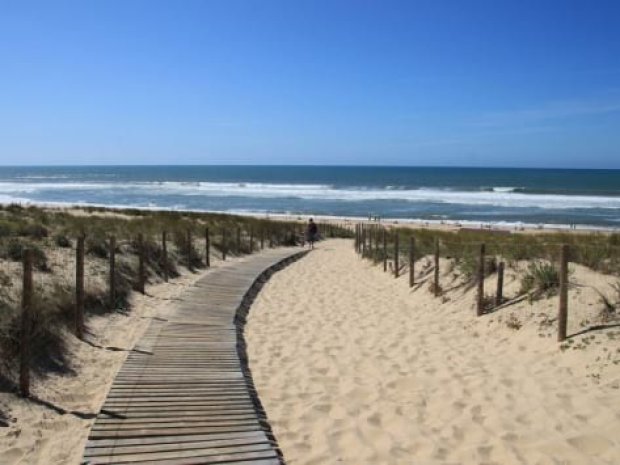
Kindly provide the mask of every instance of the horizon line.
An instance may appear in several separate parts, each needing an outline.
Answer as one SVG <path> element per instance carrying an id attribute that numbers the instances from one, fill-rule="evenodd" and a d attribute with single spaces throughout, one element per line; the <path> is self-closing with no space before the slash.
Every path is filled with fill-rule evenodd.
<path id="1" fill-rule="evenodd" d="M 485 166 L 451 165 L 400 165 L 362 164 L 358 165 L 352 164 L 243 164 L 236 164 L 214 163 L 208 164 L 194 163 L 172 164 L 90 164 L 27 164 L 26 165 L 0 164 L 0 169 L 5 168 L 73 168 L 90 167 L 94 168 L 119 167 L 135 168 L 146 167 L 252 167 L 256 168 L 271 167 L 280 167 L 319 168 L 323 167 L 336 168 L 416 168 L 443 169 L 447 168 L 460 169 L 498 169 L 551 170 L 596 171 L 620 171 L 620 167 L 614 168 L 577 167 L 521 166 Z"/>

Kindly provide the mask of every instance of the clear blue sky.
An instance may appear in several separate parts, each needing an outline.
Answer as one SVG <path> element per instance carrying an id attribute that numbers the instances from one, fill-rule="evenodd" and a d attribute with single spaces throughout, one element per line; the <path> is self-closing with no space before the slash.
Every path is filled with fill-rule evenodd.
<path id="1" fill-rule="evenodd" d="M 358 164 L 620 168 L 620 1 L 502 1 L 394 1 L 282 0 L 163 1 L 107 0 L 52 1 L 0 0 L 0 164 Z"/>

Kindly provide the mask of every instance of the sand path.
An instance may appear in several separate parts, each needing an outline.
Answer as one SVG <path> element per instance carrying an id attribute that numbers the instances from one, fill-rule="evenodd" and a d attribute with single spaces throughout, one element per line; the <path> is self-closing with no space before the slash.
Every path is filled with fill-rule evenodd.
<path id="1" fill-rule="evenodd" d="M 497 317 L 474 318 L 472 291 L 449 295 L 444 303 L 432 297 L 425 286 L 413 291 L 408 288 L 406 278 L 396 279 L 356 257 L 350 241 L 336 240 L 321 243 L 316 251 L 273 277 L 252 306 L 246 330 L 251 368 L 259 394 L 289 465 L 368 464 L 380 465 L 413 464 L 620 464 L 620 365 L 611 365 L 598 385 L 585 375 L 583 354 L 579 351 L 560 351 L 554 340 L 526 328 L 517 331 L 497 322 Z M 608 350 L 616 352 L 619 342 L 613 341 Z"/>

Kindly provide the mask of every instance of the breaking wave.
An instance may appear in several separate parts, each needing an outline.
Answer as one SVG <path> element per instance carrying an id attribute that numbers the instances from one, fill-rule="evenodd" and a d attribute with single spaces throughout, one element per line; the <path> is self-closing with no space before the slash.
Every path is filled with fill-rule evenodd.
<path id="1" fill-rule="evenodd" d="M 325 184 L 287 184 L 240 182 L 183 182 L 173 181 L 151 182 L 133 182 L 125 183 L 105 182 L 0 182 L 0 201 L 39 201 L 49 195 L 56 196 L 62 194 L 63 199 L 99 203 L 102 193 L 113 192 L 117 198 L 122 192 L 127 195 L 127 206 L 132 206 L 132 196 L 148 197 L 152 204 L 158 205 L 158 198 L 169 195 L 214 198 L 232 197 L 243 198 L 282 199 L 296 199 L 322 201 L 365 202 L 377 200 L 425 204 L 444 204 L 547 209 L 620 209 L 620 196 L 574 195 L 527 193 L 518 188 L 499 186 L 475 191 L 428 188 L 403 188 L 388 186 L 380 188 L 366 187 L 336 187 Z"/>

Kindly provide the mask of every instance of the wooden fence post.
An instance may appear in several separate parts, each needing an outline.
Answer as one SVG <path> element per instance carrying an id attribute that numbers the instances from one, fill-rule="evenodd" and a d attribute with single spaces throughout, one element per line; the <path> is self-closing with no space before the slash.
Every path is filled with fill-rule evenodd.
<path id="1" fill-rule="evenodd" d="M 558 341 L 561 342 L 565 340 L 567 336 L 568 304 L 568 260 L 569 252 L 568 245 L 564 244 L 561 249 L 559 279 L 560 280 L 559 287 L 559 297 L 558 320 Z"/>
<path id="2" fill-rule="evenodd" d="M 163 267 L 164 277 L 165 283 L 169 281 L 168 261 L 167 242 L 167 235 L 166 231 L 162 231 L 162 247 L 163 263 Z"/>
<path id="3" fill-rule="evenodd" d="M 358 247 L 360 256 L 361 255 L 363 255 L 364 239 L 364 228 L 363 224 L 360 224 L 358 225 L 359 229 L 359 242 Z"/>
<path id="4" fill-rule="evenodd" d="M 399 234 L 396 230 L 395 232 L 394 245 L 394 277 L 397 278 L 399 277 Z"/>
<path id="5" fill-rule="evenodd" d="M 22 294 L 21 309 L 20 355 L 20 368 L 19 377 L 20 393 L 22 397 L 29 397 L 30 393 L 30 347 L 32 312 L 33 274 L 33 254 L 31 249 L 25 249 L 23 257 Z"/>
<path id="6" fill-rule="evenodd" d="M 387 272 L 387 264 L 388 260 L 387 251 L 387 233 L 385 228 L 383 228 L 383 238 L 382 236 L 383 242 L 383 266 L 384 272 Z"/>
<path id="7" fill-rule="evenodd" d="M 224 228 L 222 228 L 221 233 L 221 244 L 222 260 L 225 261 L 226 259 L 227 248 L 226 239 L 226 232 Z"/>
<path id="8" fill-rule="evenodd" d="M 440 294 L 439 278 L 440 256 L 440 250 L 439 239 L 435 237 L 434 248 L 434 294 L 437 298 Z"/>
<path id="9" fill-rule="evenodd" d="M 362 258 L 365 258 L 366 254 L 366 229 L 363 224 L 361 227 L 361 252 Z"/>
<path id="10" fill-rule="evenodd" d="M 260 249 L 263 250 L 264 248 L 264 230 L 265 229 L 261 228 L 260 235 Z"/>
<path id="11" fill-rule="evenodd" d="M 210 239 L 209 228 L 205 228 L 205 263 L 207 268 L 211 267 L 210 262 Z"/>
<path id="12" fill-rule="evenodd" d="M 145 255 L 144 238 L 142 232 L 138 236 L 138 256 L 139 260 L 138 275 L 138 292 L 145 294 L 145 282 L 146 278 L 145 267 Z"/>
<path id="13" fill-rule="evenodd" d="M 505 265 L 503 261 L 498 264 L 497 279 L 497 286 L 495 303 L 497 307 L 503 303 L 503 289 L 504 273 L 504 269 Z"/>
<path id="14" fill-rule="evenodd" d="M 192 260 L 192 250 L 193 246 L 192 241 L 192 236 L 191 231 L 188 227 L 186 234 L 187 250 L 186 249 L 187 263 L 187 267 L 189 271 L 193 271 Z"/>
<path id="15" fill-rule="evenodd" d="M 241 228 L 239 227 L 237 228 L 236 243 L 236 254 L 239 255 L 240 255 L 241 251 Z"/>
<path id="16" fill-rule="evenodd" d="M 485 245 L 483 242 L 480 246 L 478 266 L 477 275 L 477 316 L 483 315 L 484 311 L 484 289 L 485 267 Z"/>
<path id="17" fill-rule="evenodd" d="M 115 258 L 116 240 L 115 236 L 111 236 L 109 240 L 109 303 L 110 309 L 114 309 L 116 306 L 116 281 L 115 262 Z"/>
<path id="18" fill-rule="evenodd" d="M 75 324 L 75 334 L 79 339 L 83 339 L 83 335 L 84 323 L 83 319 L 84 307 L 84 264 L 85 242 L 85 237 L 83 233 L 77 238 L 76 253 L 76 294 L 74 322 Z"/>
<path id="19" fill-rule="evenodd" d="M 413 287 L 415 283 L 415 240 L 414 236 L 410 236 L 409 259 L 409 287 Z"/>
<path id="20" fill-rule="evenodd" d="M 250 229 L 249 234 L 249 253 L 252 254 L 253 254 L 254 250 L 254 236 L 253 229 Z"/>

